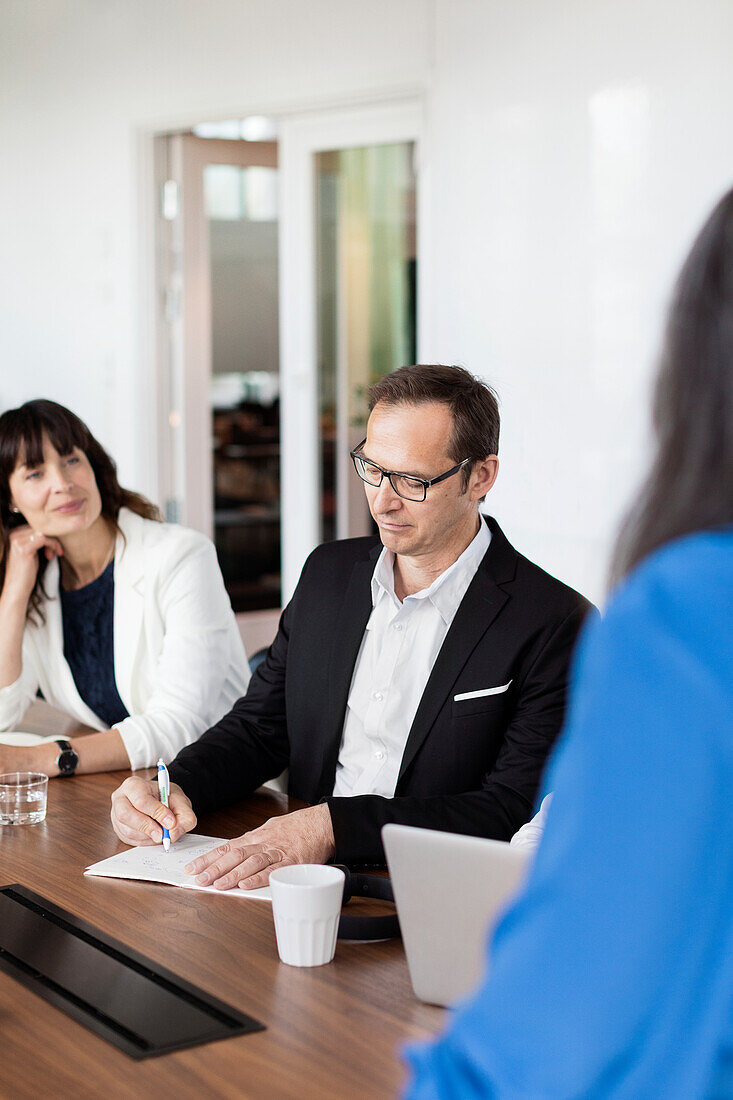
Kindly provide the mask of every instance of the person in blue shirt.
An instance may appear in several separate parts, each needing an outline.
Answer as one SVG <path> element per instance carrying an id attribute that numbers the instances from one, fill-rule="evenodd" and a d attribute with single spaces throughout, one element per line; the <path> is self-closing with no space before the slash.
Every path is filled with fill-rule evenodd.
<path id="1" fill-rule="evenodd" d="M 656 459 L 646 484 L 620 535 L 614 566 L 615 588 L 604 620 L 591 622 L 578 649 L 566 728 L 545 779 L 545 792 L 555 791 L 545 832 L 524 890 L 499 925 L 491 944 L 489 972 L 480 990 L 454 1013 L 438 1041 L 407 1050 L 412 1076 L 405 1094 L 412 1100 L 436 1097 L 549 1098 L 662 1098 L 666 1100 L 733 1097 L 733 190 L 721 200 L 699 235 L 682 270 L 672 306 L 655 399 Z"/>

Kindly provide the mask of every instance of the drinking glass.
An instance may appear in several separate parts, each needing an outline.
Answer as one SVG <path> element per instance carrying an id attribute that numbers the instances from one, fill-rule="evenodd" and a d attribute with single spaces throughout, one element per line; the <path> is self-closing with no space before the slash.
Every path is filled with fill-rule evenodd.
<path id="1" fill-rule="evenodd" d="M 42 773 L 28 772 L 15 772 L 0 775 L 0 825 L 37 824 L 43 821 L 46 815 L 48 776 Z"/>

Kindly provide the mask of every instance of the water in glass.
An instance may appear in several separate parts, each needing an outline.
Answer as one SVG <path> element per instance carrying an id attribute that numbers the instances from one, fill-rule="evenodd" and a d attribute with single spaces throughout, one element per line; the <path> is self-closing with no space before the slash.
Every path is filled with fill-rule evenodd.
<path id="1" fill-rule="evenodd" d="M 47 801 L 47 777 L 39 773 L 13 773 L 0 776 L 0 825 L 37 824 L 45 820 Z"/>

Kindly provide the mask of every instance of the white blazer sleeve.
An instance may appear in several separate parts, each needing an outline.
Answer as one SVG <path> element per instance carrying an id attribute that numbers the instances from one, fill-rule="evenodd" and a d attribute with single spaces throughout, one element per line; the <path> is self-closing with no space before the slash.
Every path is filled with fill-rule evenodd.
<path id="1" fill-rule="evenodd" d="M 164 636 L 161 652 L 152 674 L 152 690 L 142 713 L 134 713 L 117 725 L 129 756 L 132 770 L 154 765 L 160 756 L 168 762 L 186 745 L 195 740 L 227 711 L 236 699 L 245 692 L 250 673 L 213 546 L 208 540 L 198 539 L 179 549 L 160 570 L 156 601 L 163 622 Z"/>
<path id="2" fill-rule="evenodd" d="M 24 633 L 22 649 L 22 669 L 20 677 L 12 684 L 0 689 L 0 730 L 5 731 L 16 727 L 21 721 L 28 707 L 35 697 L 38 689 L 39 683 L 35 667 L 33 648 L 28 636 L 27 625 Z"/>

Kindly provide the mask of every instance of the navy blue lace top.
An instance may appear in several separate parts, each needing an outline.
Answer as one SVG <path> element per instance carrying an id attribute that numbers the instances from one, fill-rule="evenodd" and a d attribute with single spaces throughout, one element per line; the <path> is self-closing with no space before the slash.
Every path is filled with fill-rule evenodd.
<path id="1" fill-rule="evenodd" d="M 65 658 L 71 669 L 76 687 L 83 701 L 108 728 L 128 717 L 128 713 L 119 695 L 115 679 L 113 637 L 114 585 L 114 560 L 97 579 L 80 589 L 67 591 L 60 587 L 63 630 L 63 650 Z"/>

